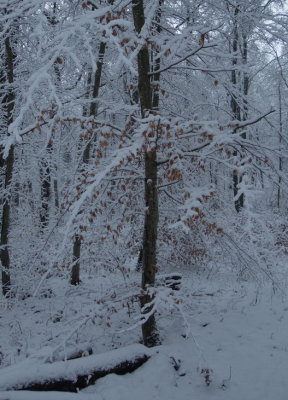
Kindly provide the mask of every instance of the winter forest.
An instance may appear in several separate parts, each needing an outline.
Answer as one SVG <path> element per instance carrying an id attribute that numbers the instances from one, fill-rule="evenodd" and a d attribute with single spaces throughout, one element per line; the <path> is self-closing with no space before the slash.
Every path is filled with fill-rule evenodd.
<path id="1" fill-rule="evenodd" d="M 288 258 L 288 3 L 284 0 L 0 0 L 0 265 L 1 271 L 0 318 L 0 400 L 140 400 L 144 399 L 187 400 L 286 400 L 288 389 Z"/>

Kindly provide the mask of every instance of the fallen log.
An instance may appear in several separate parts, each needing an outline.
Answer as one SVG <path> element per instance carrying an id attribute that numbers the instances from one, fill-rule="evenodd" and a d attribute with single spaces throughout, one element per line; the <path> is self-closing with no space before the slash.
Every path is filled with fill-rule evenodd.
<path id="1" fill-rule="evenodd" d="M 75 359 L 89 356 L 93 354 L 93 350 L 92 350 L 91 346 L 87 346 L 85 349 L 85 347 L 77 349 L 69 350 L 71 351 L 66 350 L 57 354 L 54 354 L 53 357 L 53 361 L 60 361 L 71 360 Z"/>
<path id="2" fill-rule="evenodd" d="M 59 392 L 44 392 L 28 391 L 22 390 L 20 391 L 10 391 L 0 392 L 0 400 L 103 400 L 102 396 L 95 393 L 91 394 L 80 392 L 81 393 Z"/>
<path id="3" fill-rule="evenodd" d="M 4 391 L 11 390 L 50 391 L 78 392 L 77 391 L 95 383 L 97 379 L 112 373 L 121 375 L 132 372 L 139 367 L 149 359 L 151 355 L 151 351 L 144 346 L 140 345 L 134 345 L 100 354 L 85 357 L 77 359 L 57 362 L 49 364 L 41 364 L 31 361 L 30 365 L 26 363 L 24 371 L 22 366 L 11 366 L 0 370 L 0 390 Z"/>
<path id="4" fill-rule="evenodd" d="M 65 347 L 64 350 L 60 351 L 56 347 L 56 350 L 48 346 L 44 347 L 37 351 L 29 355 L 28 358 L 21 362 L 26 369 L 25 364 L 29 363 L 29 359 L 35 360 L 41 363 L 53 363 L 51 362 L 70 360 L 74 359 L 88 356 L 93 354 L 93 351 L 90 345 L 86 344 L 87 345 L 82 345 L 78 347 Z M 19 363 L 16 365 L 20 365 Z"/>

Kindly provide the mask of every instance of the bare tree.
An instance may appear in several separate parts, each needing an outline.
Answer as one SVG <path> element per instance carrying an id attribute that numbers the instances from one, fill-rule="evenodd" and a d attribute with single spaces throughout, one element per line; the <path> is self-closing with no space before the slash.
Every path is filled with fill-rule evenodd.
<path id="1" fill-rule="evenodd" d="M 4 194 L 2 202 L 1 234 L 0 245 L 1 245 L 0 256 L 2 267 L 2 290 L 4 295 L 8 294 L 11 286 L 10 271 L 10 256 L 8 244 L 10 226 L 11 198 L 9 191 L 13 174 L 14 160 L 14 145 L 11 145 L 7 156 L 4 160 L 2 159 L 1 164 L 3 164 L 4 172 Z M 1 55 L 4 61 L 0 79 L 0 86 L 2 102 L 2 107 L 4 111 L 4 128 L 2 134 L 9 136 L 9 126 L 13 121 L 13 114 L 15 103 L 15 94 L 13 85 L 14 81 L 14 71 L 16 56 L 13 47 L 13 28 L 11 27 L 6 32 L 3 41 L 3 49 Z M 2 153 L 0 157 L 4 157 Z M 6 9 L 4 13 L 8 12 Z"/>
<path id="2" fill-rule="evenodd" d="M 145 202 L 146 208 L 145 213 L 143 243 L 142 287 L 145 292 L 141 299 L 141 306 L 144 307 L 146 313 L 150 311 L 152 306 L 148 306 L 154 298 L 147 290 L 149 286 L 154 286 L 155 282 L 155 276 L 157 269 L 157 234 L 159 214 L 158 209 L 157 174 L 157 156 L 156 147 L 152 146 L 144 153 L 145 163 Z M 142 118 L 147 118 L 151 114 L 154 104 L 154 109 L 158 109 L 159 101 L 158 94 L 154 92 L 154 97 L 149 74 L 150 68 L 149 50 L 147 46 L 143 46 L 138 53 L 138 86 Z M 155 316 L 153 312 L 145 321 L 142 326 L 143 343 L 151 348 L 159 343 L 159 336 L 157 330 Z M 133 19 L 136 32 L 140 35 L 145 22 L 144 7 L 142 0 L 132 0 L 133 10 Z M 156 57 L 156 68 L 158 69 L 160 61 Z M 150 136 L 155 137 L 158 133 L 154 131 Z M 154 79 L 159 80 L 160 74 Z"/>
<path id="3" fill-rule="evenodd" d="M 94 76 L 94 80 L 92 94 L 92 99 L 89 111 L 89 117 L 96 117 L 98 108 L 96 100 L 99 94 L 99 92 L 101 81 L 103 65 L 104 58 L 106 47 L 106 43 L 101 41 L 99 46 L 97 66 Z M 73 247 L 73 260 L 70 283 L 73 285 L 78 285 L 80 282 L 80 267 L 81 245 L 81 234 L 76 234 L 74 238 Z M 89 164 L 92 141 L 91 137 L 84 150 L 82 159 L 84 166 Z M 88 79 L 88 87 L 89 83 L 90 79 Z"/>

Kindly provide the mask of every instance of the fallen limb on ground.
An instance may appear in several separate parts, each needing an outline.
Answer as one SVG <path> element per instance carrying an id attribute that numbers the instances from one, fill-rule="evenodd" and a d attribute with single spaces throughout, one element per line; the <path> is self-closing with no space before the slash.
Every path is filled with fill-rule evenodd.
<path id="1" fill-rule="evenodd" d="M 132 372 L 149 359 L 151 351 L 142 345 L 138 344 L 96 355 L 89 356 L 73 360 L 61 361 L 49 364 L 40 364 L 31 359 L 30 365 L 25 361 L 25 368 L 20 364 L 13 365 L 0 370 L 0 391 L 13 390 L 56 391 L 77 392 L 78 389 L 84 388 L 94 383 L 98 379 L 111 373 L 122 374 Z"/>
<path id="2" fill-rule="evenodd" d="M 40 363 L 49 363 L 59 361 L 71 360 L 94 354 L 90 344 L 82 345 L 78 347 L 69 347 L 65 346 L 65 347 L 62 351 L 58 348 L 54 349 L 49 346 L 44 346 L 39 350 L 35 352 L 35 351 L 31 354 L 23 361 L 20 362 L 26 369 L 25 364 L 30 363 L 32 358 Z M 17 364 L 19 367 L 20 363 Z"/>
<path id="3" fill-rule="evenodd" d="M 74 393 L 54 392 L 56 391 L 44 392 L 28 391 L 22 390 L 24 391 L 12 391 L 0 392 L 0 400 L 102 400 L 103 398 L 95 394 Z"/>

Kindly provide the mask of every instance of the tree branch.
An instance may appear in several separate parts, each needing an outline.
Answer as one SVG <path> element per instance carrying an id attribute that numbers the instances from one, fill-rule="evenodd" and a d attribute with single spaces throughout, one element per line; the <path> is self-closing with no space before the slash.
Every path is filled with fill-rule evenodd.
<path id="1" fill-rule="evenodd" d="M 192 52 L 185 56 L 180 59 L 181 60 L 176 61 L 168 66 L 158 70 L 151 72 L 148 73 L 148 76 L 152 76 L 163 72 L 186 60 L 190 57 L 196 54 L 202 49 L 210 48 L 212 47 L 216 47 L 216 43 L 215 45 L 201 46 L 200 46 Z"/>
<path id="2" fill-rule="evenodd" d="M 269 115 L 275 112 L 275 110 L 270 110 L 270 111 L 263 114 L 256 118 L 251 120 L 247 120 L 242 122 L 237 123 L 235 128 L 233 131 L 234 134 L 238 129 L 242 129 L 243 127 L 250 126 L 255 124 L 264 118 L 265 118 Z M 234 124 L 232 122 L 232 124 L 230 126 Z M 229 125 L 228 126 L 229 128 Z"/>

